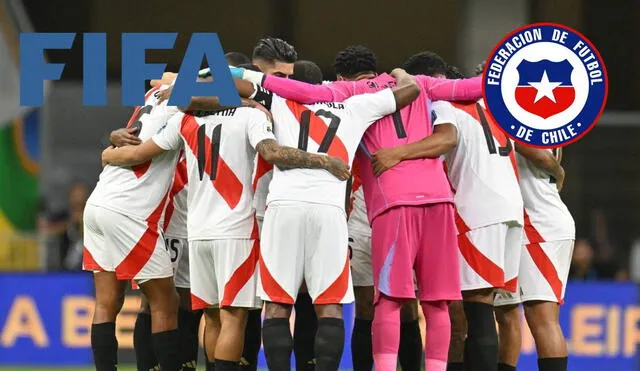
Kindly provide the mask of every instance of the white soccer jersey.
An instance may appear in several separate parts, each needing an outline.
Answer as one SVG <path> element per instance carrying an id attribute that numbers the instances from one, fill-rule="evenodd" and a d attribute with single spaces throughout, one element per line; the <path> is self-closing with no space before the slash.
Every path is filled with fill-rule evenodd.
<path id="1" fill-rule="evenodd" d="M 156 157 L 146 163 L 131 167 L 124 167 L 107 165 L 100 175 L 99 180 L 87 203 L 108 209 L 142 220 L 152 219 L 157 223 L 163 211 L 167 193 L 173 178 L 173 170 L 177 163 L 178 151 L 171 151 Z M 128 127 L 138 127 L 139 138 L 144 142 L 162 129 L 169 119 L 180 111 L 174 106 L 168 106 L 166 100 L 158 104 L 157 93 L 169 87 L 164 85 L 160 87 L 152 89 L 146 94 L 144 107 L 137 107 L 127 126 Z"/>
<path id="2" fill-rule="evenodd" d="M 366 207 L 363 188 L 361 179 L 359 175 L 359 169 L 355 162 L 352 170 L 353 178 L 350 201 L 351 205 L 351 212 L 349 216 L 348 224 L 349 234 L 358 234 L 366 236 L 371 236 L 371 228 L 368 220 Z"/>
<path id="3" fill-rule="evenodd" d="M 444 156 L 450 182 L 455 191 L 455 202 L 458 213 L 469 229 L 473 229 L 497 223 L 513 221 L 523 224 L 523 203 L 518 186 L 513 146 L 510 141 L 497 127 L 491 118 L 487 115 L 482 102 L 467 104 L 462 104 L 439 101 L 433 103 L 434 125 L 450 123 L 457 127 L 457 146 Z"/>
<path id="4" fill-rule="evenodd" d="M 273 176 L 273 165 L 267 162 L 258 155 L 256 161 L 253 184 L 254 196 L 254 207 L 256 211 L 256 217 L 261 220 L 264 216 L 266 208 L 266 202 L 268 193 L 269 185 Z"/>
<path id="5" fill-rule="evenodd" d="M 369 126 L 382 117 L 392 113 L 396 110 L 395 98 L 391 90 L 387 89 L 371 94 L 365 94 L 354 96 L 340 103 L 322 103 L 306 105 L 282 98 L 259 87 L 261 93 L 268 95 L 268 100 L 256 94 L 256 99 L 264 103 L 270 109 L 274 119 L 276 137 L 280 145 L 295 147 L 316 154 L 324 153 L 340 158 L 348 165 L 352 165 L 355 153 L 363 134 Z M 340 181 L 328 172 L 320 169 L 294 169 L 283 171 L 275 167 L 266 204 L 276 201 L 299 201 L 333 205 L 344 209 L 347 189 L 345 181 Z"/>
<path id="6" fill-rule="evenodd" d="M 255 238 L 252 182 L 256 155 L 255 147 L 261 141 L 267 139 L 275 139 L 271 124 L 264 113 L 256 109 L 243 107 L 221 111 L 205 117 L 198 117 L 188 114 L 178 114 L 171 119 L 164 130 L 153 137 L 155 143 L 165 150 L 185 149 L 189 189 L 187 198 L 188 214 L 187 225 L 189 240 L 238 239 Z"/>
<path id="7" fill-rule="evenodd" d="M 186 159 L 184 152 L 180 151 L 179 159 L 176 167 L 172 184 L 169 190 L 166 208 L 163 217 L 163 229 L 166 236 L 185 239 L 188 237 L 187 228 L 187 211 L 188 181 Z"/>
<path id="8" fill-rule="evenodd" d="M 539 242 L 546 242 L 575 239 L 575 225 L 571 214 L 561 199 L 555 183 L 551 177 L 524 157 L 518 154 L 516 158 L 519 171 L 519 181 L 526 214 L 525 227 L 527 236 L 531 236 L 531 226 L 537 234 L 544 240 Z"/>

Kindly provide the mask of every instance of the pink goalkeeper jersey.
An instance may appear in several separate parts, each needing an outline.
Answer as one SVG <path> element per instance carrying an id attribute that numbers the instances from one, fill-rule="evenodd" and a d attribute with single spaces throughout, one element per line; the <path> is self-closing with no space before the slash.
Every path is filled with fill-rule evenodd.
<path id="1" fill-rule="evenodd" d="M 448 202 L 453 202 L 453 196 L 440 158 L 432 159 L 420 159 L 404 161 L 377 177 L 373 173 L 370 158 L 378 149 L 392 147 L 420 140 L 432 134 L 433 128 L 431 121 L 430 100 L 478 100 L 482 94 L 481 77 L 459 80 L 439 79 L 421 75 L 416 77 L 421 92 L 417 99 L 408 106 L 377 121 L 364 134 L 356 159 L 359 163 L 369 221 L 389 208 L 401 205 L 415 205 Z M 395 86 L 395 79 L 386 73 L 373 78 L 354 81 L 341 81 L 323 85 L 314 85 L 274 76 L 265 76 L 262 86 L 285 98 L 308 104 L 319 102 L 340 102 L 354 95 L 375 92 L 385 88 Z"/>

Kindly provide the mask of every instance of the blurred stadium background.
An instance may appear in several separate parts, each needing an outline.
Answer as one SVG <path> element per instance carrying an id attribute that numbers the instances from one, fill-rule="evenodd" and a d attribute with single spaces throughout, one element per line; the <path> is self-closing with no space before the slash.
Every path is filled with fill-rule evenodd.
<path id="1" fill-rule="evenodd" d="M 100 171 L 100 151 L 105 145 L 108 132 L 125 124 L 132 108 L 120 106 L 120 32 L 180 32 L 174 50 L 148 51 L 148 62 L 168 62 L 168 69 L 177 70 L 191 32 L 219 32 L 225 52 L 238 50 L 249 55 L 258 38 L 273 34 L 295 45 L 301 58 L 313 60 L 322 66 L 326 79 L 334 78 L 331 65 L 335 53 L 350 44 L 365 44 L 377 53 L 381 70 L 390 70 L 416 51 L 433 50 L 469 74 L 502 36 L 519 26 L 536 21 L 559 22 L 581 31 L 598 47 L 608 67 L 610 82 L 608 108 L 597 126 L 585 138 L 565 149 L 566 185 L 562 194 L 576 221 L 577 237 L 570 284 L 561 320 L 571 347 L 570 370 L 639 370 L 636 347 L 640 341 L 640 160 L 640 49 L 634 45 L 640 34 L 640 0 L 456 0 L 336 1 L 265 0 L 252 2 L 83 0 L 0 0 L 0 370 L 38 370 L 42 367 L 92 368 L 88 331 L 93 303 L 91 277 L 79 271 L 82 252 L 82 209 Z M 61 80 L 46 85 L 46 106 L 39 108 L 19 107 L 19 32 L 108 32 L 108 107 L 82 107 L 82 36 L 77 37 L 73 49 L 48 51 L 48 61 L 67 63 Z M 130 296 L 118 321 L 122 362 L 132 362 L 131 337 L 138 297 Z M 526 331 L 519 371 L 535 370 L 535 347 Z M 346 345 L 342 366 L 350 369 L 350 356 Z"/>

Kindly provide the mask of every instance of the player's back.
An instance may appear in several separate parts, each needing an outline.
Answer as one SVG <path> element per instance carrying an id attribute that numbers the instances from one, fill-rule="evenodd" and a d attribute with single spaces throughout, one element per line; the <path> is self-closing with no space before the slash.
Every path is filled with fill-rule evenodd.
<path id="1" fill-rule="evenodd" d="M 528 218 L 525 222 L 533 226 L 545 241 L 549 241 L 571 239 L 575 239 L 575 225 L 571 214 L 559 195 L 555 181 L 550 175 L 537 167 L 530 161 L 521 155 L 517 154 L 516 156 L 519 173 L 519 182 L 525 209 Z"/>
<path id="2" fill-rule="evenodd" d="M 157 157 L 146 163 L 131 167 L 124 167 L 107 165 L 102 171 L 98 182 L 87 203 L 113 210 L 140 219 L 144 220 L 152 216 L 159 218 L 163 210 L 166 194 L 172 181 L 178 153 L 173 150 Z M 167 100 L 160 103 L 156 94 L 169 86 L 164 86 L 150 90 L 145 97 L 145 106 L 137 107 L 127 126 L 138 128 L 138 135 L 142 142 L 150 138 L 164 127 L 169 119 L 178 112 L 177 107 L 167 105 Z"/>
<path id="3" fill-rule="evenodd" d="M 446 177 L 442 160 L 429 158 L 403 161 L 376 177 L 371 166 L 370 156 L 380 148 L 390 148 L 400 145 L 418 141 L 432 134 L 433 130 L 428 109 L 430 103 L 424 82 L 425 76 L 416 76 L 421 91 L 418 97 L 412 103 L 391 115 L 382 118 L 369 128 L 363 136 L 363 143 L 358 157 L 363 183 L 369 218 L 371 220 L 388 208 L 399 205 L 423 204 L 445 202 L 452 202 L 453 198 Z M 371 80 L 354 82 L 354 88 L 359 93 L 375 91 L 388 87 L 395 86 L 395 79 L 387 74 L 383 74 Z"/>
<path id="4" fill-rule="evenodd" d="M 395 99 L 391 89 L 382 92 L 354 96 L 340 103 L 321 103 L 305 105 L 273 95 L 271 110 L 275 123 L 275 132 L 278 143 L 284 146 L 296 147 L 311 153 L 324 153 L 341 159 L 351 166 L 363 134 L 370 125 L 381 117 L 395 111 Z M 268 203 L 275 201 L 298 201 L 334 205 L 344 210 L 347 189 L 345 181 L 341 181 L 325 170 L 313 169 L 293 169 L 283 171 L 276 166 L 269 190 Z"/>
<path id="5" fill-rule="evenodd" d="M 254 226 L 253 194 L 252 183 L 256 152 L 250 142 L 249 132 L 251 123 L 263 124 L 267 120 L 264 114 L 252 108 L 241 107 L 217 112 L 208 116 L 198 117 L 188 114 L 176 115 L 168 125 L 180 125 L 180 134 L 184 142 L 189 186 L 188 197 L 188 240 L 204 240 L 238 238 L 251 238 Z"/>
<path id="6" fill-rule="evenodd" d="M 522 203 L 515 166 L 515 152 L 510 140 L 500 131 L 487 114 L 481 101 L 463 104 L 439 101 L 433 103 L 436 125 L 449 122 L 457 127 L 457 145 L 445 157 L 450 182 L 455 192 L 455 202 L 459 214 L 467 226 L 472 229 L 500 222 L 515 221 L 523 225 Z"/>

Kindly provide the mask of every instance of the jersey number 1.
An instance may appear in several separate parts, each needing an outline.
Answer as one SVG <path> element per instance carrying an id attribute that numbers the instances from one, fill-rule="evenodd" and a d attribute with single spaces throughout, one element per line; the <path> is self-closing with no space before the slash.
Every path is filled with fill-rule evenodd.
<path id="1" fill-rule="evenodd" d="M 220 143 L 221 137 L 221 124 L 219 124 L 214 127 L 212 134 L 209 148 L 205 148 L 205 144 L 206 132 L 205 134 L 206 125 L 202 125 L 198 128 L 197 137 L 198 146 L 197 149 L 197 155 L 199 175 L 200 180 L 202 181 L 204 176 L 206 163 L 206 151 L 210 151 L 211 160 L 210 163 L 210 168 L 208 169 L 209 177 L 212 181 L 216 179 L 217 170 L 219 158 Z"/>
<path id="2" fill-rule="evenodd" d="M 336 135 L 341 119 L 331 112 L 321 109 L 315 112 L 316 115 L 325 117 L 331 120 L 327 130 L 318 148 L 318 153 L 327 153 Z M 312 111 L 306 110 L 301 113 L 299 138 L 298 141 L 298 149 L 307 151 L 311 117 Z"/>

